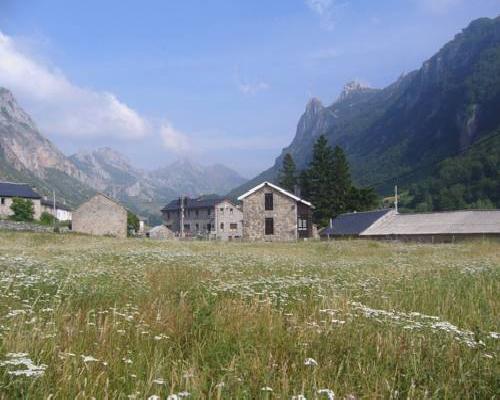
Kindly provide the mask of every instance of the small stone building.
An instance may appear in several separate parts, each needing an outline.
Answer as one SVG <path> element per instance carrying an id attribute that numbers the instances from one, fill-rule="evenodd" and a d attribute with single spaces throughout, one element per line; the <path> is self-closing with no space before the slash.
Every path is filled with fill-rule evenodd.
<path id="1" fill-rule="evenodd" d="M 127 236 L 127 210 L 119 203 L 115 200 L 103 194 L 98 194 L 82 204 L 73 212 L 72 221 L 72 230 L 76 232 L 94 235 L 109 235 L 123 238 Z"/>
<path id="2" fill-rule="evenodd" d="M 7 218 L 14 214 L 13 213 L 10 207 L 14 198 L 19 198 L 31 200 L 33 204 L 34 213 L 33 218 L 36 219 L 40 218 L 42 211 L 41 201 L 42 197 L 29 185 L 25 183 L 0 182 L 0 218 Z"/>
<path id="3" fill-rule="evenodd" d="M 176 238 L 175 234 L 169 229 L 164 225 L 160 225 L 152 228 L 146 233 L 146 236 L 154 240 L 172 240 Z"/>
<path id="4" fill-rule="evenodd" d="M 294 241 L 298 239 L 310 238 L 313 236 L 312 213 L 312 204 L 289 192 L 269 182 L 263 182 L 238 198 L 243 204 L 243 239 L 251 241 L 261 240 L 268 241 Z"/>

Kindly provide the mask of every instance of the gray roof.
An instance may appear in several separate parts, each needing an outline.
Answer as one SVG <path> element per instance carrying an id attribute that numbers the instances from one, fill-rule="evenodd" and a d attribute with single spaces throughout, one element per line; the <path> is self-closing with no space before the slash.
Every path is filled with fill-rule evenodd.
<path id="1" fill-rule="evenodd" d="M 396 235 L 453 234 L 500 234 L 500 210 L 464 210 L 462 211 L 457 211 L 426 213 L 404 214 L 392 213 L 377 221 L 360 234 L 362 236 Z"/>
<path id="2" fill-rule="evenodd" d="M 342 214 L 333 219 L 332 226 L 325 229 L 321 232 L 321 236 L 329 236 L 358 235 L 365 230 L 382 217 L 389 213 L 393 209 L 381 209 L 383 210 L 378 210 L 363 212 L 357 212 Z"/>
<path id="3" fill-rule="evenodd" d="M 56 201 L 56 209 L 68 211 L 71 211 L 71 208 L 67 205 L 63 203 Z M 53 200 L 47 199 L 42 199 L 41 202 L 42 205 L 53 208 Z"/>
<path id="4" fill-rule="evenodd" d="M 215 207 L 215 205 L 219 203 L 225 199 L 221 197 L 217 197 L 213 196 L 214 197 L 201 197 L 196 199 L 186 198 L 183 200 L 185 201 L 184 206 L 185 209 L 193 209 L 210 208 Z M 173 211 L 180 210 L 180 199 L 176 199 L 167 204 L 161 211 Z"/>
<path id="5" fill-rule="evenodd" d="M 35 199 L 39 199 L 42 197 L 38 193 L 34 191 L 32 187 L 28 184 L 22 183 L 0 182 L 0 197 L 14 197 Z"/>

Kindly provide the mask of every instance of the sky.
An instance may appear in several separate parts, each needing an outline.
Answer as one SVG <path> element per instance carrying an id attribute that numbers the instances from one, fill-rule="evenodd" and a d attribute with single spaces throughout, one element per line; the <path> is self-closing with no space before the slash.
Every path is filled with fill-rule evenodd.
<path id="1" fill-rule="evenodd" d="M 32 116 L 42 132 L 68 155 L 77 151 L 109 146 L 123 153 L 137 166 L 146 170 L 164 166 L 184 156 L 205 165 L 221 162 L 250 178 L 273 164 L 275 158 L 293 139 L 298 121 L 310 97 L 318 97 L 326 106 L 334 101 L 347 81 L 356 80 L 371 87 L 385 87 L 404 73 L 416 69 L 472 20 L 481 17 L 494 17 L 500 14 L 500 0 L 181 0 L 21 0 L 0 0 L 0 85 L 11 90 L 23 108 Z"/>

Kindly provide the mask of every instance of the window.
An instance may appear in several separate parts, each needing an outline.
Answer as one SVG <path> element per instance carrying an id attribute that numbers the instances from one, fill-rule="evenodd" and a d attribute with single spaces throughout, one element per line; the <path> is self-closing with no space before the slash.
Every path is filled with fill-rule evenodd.
<path id="1" fill-rule="evenodd" d="M 194 226 L 196 226 L 196 231 L 199 231 L 199 224 L 198 223 Z"/>
<path id="2" fill-rule="evenodd" d="M 199 210 L 197 210 L 199 209 L 195 210 L 195 214 L 197 218 L 199 215 Z"/>
<path id="3" fill-rule="evenodd" d="M 166 214 L 166 218 L 169 219 L 170 219 L 170 212 L 167 212 Z"/>
<path id="4" fill-rule="evenodd" d="M 274 222 L 273 218 L 265 218 L 265 234 L 268 235 L 273 235 L 274 233 Z"/>
<path id="5" fill-rule="evenodd" d="M 265 210 L 273 210 L 273 194 L 271 193 L 266 193 L 265 196 Z"/>
<path id="6" fill-rule="evenodd" d="M 230 208 L 230 214 L 233 214 L 233 208 Z"/>
<path id="7" fill-rule="evenodd" d="M 238 223 L 231 223 L 230 226 L 230 230 L 237 230 L 238 225 L 236 224 Z"/>
<path id="8" fill-rule="evenodd" d="M 190 231 L 190 224 L 184 224 L 184 230 L 186 231 Z"/>
<path id="9" fill-rule="evenodd" d="M 220 228 L 223 232 L 224 228 L 224 224 L 222 221 L 220 224 Z"/>
<path id="10" fill-rule="evenodd" d="M 208 216 L 212 215 L 211 214 L 211 208 L 208 208 Z"/>
<path id="11" fill-rule="evenodd" d="M 224 212 L 224 208 L 220 208 L 220 213 L 223 214 Z"/>
<path id="12" fill-rule="evenodd" d="M 207 224 L 207 231 L 210 232 L 211 230 L 211 224 Z"/>
<path id="13" fill-rule="evenodd" d="M 0 203 L 1 201 L 1 205 L 4 205 L 5 203 L 5 198 L 1 198 Z"/>
<path id="14" fill-rule="evenodd" d="M 306 231 L 307 229 L 307 219 L 305 218 L 299 218 L 298 221 L 298 230 L 301 231 Z"/>

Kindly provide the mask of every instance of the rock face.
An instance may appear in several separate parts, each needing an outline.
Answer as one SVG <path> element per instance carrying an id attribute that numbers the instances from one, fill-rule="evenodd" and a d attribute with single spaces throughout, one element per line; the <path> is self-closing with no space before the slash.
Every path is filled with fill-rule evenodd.
<path id="1" fill-rule="evenodd" d="M 491 133 L 500 126 L 500 17 L 493 19 L 483 18 L 473 22 L 417 70 L 402 76 L 394 83 L 383 89 L 366 88 L 355 82 L 348 83 L 336 101 L 331 106 L 323 106 L 318 99 L 311 100 L 299 121 L 294 139 L 276 160 L 274 166 L 235 190 L 230 194 L 239 195 L 254 185 L 265 180 L 275 180 L 285 154 L 291 153 L 299 169 L 306 167 L 311 159 L 313 145 L 319 135 L 325 134 L 330 144 L 343 146 L 350 161 L 354 179 L 359 184 L 367 185 L 379 183 L 376 187 L 383 192 L 385 186 L 392 187 L 391 178 L 444 159 L 471 146 L 479 139 Z"/>
<path id="2" fill-rule="evenodd" d="M 134 211 L 147 216 L 156 216 L 156 220 L 160 221 L 160 209 L 168 201 L 181 195 L 195 196 L 208 193 L 225 193 L 233 187 L 242 184 L 245 180 L 235 172 L 221 165 L 201 166 L 186 160 L 179 161 L 161 169 L 151 172 L 146 172 L 134 167 L 126 157 L 110 148 L 102 148 L 92 151 L 82 151 L 67 158 L 56 146 L 41 134 L 33 120 L 17 103 L 11 92 L 0 87 L 0 180 L 7 180 L 29 183 L 37 188 L 42 194 L 49 195 L 55 190 L 57 198 L 66 200 L 70 206 L 76 206 L 93 195 L 96 191 L 108 194 L 122 202 Z"/>

